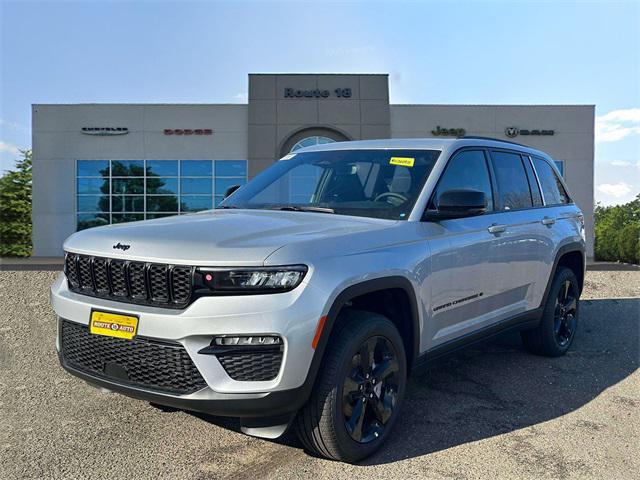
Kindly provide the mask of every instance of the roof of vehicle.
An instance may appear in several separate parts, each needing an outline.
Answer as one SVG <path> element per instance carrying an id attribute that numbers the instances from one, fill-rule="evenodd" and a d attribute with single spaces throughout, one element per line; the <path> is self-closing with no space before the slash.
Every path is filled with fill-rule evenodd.
<path id="1" fill-rule="evenodd" d="M 328 143 L 299 149 L 294 153 L 300 153 L 318 151 L 354 150 L 365 149 L 403 149 L 446 150 L 452 151 L 465 146 L 481 146 L 499 148 L 508 148 L 542 156 L 549 157 L 549 155 L 536 149 L 512 142 L 504 140 L 480 137 L 465 137 L 461 138 L 449 138 L 445 139 L 431 138 L 402 138 L 370 140 L 362 140 Z"/>

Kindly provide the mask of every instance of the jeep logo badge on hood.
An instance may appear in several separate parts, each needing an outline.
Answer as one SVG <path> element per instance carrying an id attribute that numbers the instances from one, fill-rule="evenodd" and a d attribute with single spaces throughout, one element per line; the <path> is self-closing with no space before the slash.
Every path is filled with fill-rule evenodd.
<path id="1" fill-rule="evenodd" d="M 123 251 L 125 251 L 129 249 L 130 247 L 130 245 L 121 244 L 119 241 L 116 245 L 113 245 L 113 249 L 119 249 Z"/>

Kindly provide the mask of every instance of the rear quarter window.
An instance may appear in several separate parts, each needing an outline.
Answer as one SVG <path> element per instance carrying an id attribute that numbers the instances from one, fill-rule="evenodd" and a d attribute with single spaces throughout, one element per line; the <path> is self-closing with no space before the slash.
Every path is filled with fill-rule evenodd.
<path id="1" fill-rule="evenodd" d="M 532 157 L 533 163 L 536 170 L 546 205 L 558 205 L 571 203 L 571 201 L 567 193 L 558 176 L 551 165 L 542 158 Z"/>

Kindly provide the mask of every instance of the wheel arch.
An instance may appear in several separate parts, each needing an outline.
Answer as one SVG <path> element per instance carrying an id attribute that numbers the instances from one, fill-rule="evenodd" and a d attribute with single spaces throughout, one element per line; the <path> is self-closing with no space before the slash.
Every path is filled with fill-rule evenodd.
<path id="1" fill-rule="evenodd" d="M 332 303 L 326 315 L 315 351 L 305 382 L 305 392 L 310 393 L 314 383 L 332 334 L 335 330 L 339 314 L 342 309 L 350 306 L 354 300 L 373 294 L 383 294 L 390 291 L 402 291 L 406 297 L 408 305 L 408 314 L 411 336 L 410 343 L 405 342 L 405 349 L 407 353 L 407 365 L 409 373 L 418 358 L 420 345 L 420 321 L 418 301 L 413 285 L 405 276 L 390 276 L 365 281 L 347 287 L 338 294 Z M 401 327 L 399 328 L 401 335 L 405 341 Z"/>
<path id="2" fill-rule="evenodd" d="M 560 247 L 556 253 L 552 269 L 551 270 L 540 306 L 542 308 L 546 304 L 550 289 L 559 267 L 567 267 L 573 270 L 578 280 L 580 292 L 582 292 L 584 281 L 586 264 L 585 255 L 585 246 L 580 242 L 571 242 Z"/>

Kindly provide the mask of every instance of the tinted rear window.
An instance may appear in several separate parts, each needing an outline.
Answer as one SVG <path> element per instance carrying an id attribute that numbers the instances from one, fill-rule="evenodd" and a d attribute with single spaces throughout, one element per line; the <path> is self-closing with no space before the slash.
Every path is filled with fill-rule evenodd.
<path id="1" fill-rule="evenodd" d="M 506 210 L 529 208 L 533 206 L 531 194 L 525 170 L 520 155 L 513 153 L 498 151 L 492 151 L 491 155 L 498 188 L 498 193 L 501 207 Z"/>
<path id="2" fill-rule="evenodd" d="M 542 190 L 545 202 L 548 205 L 554 205 L 571 203 L 569 197 L 560 180 L 551 165 L 546 161 L 540 158 L 532 157 L 533 161 Z"/>

